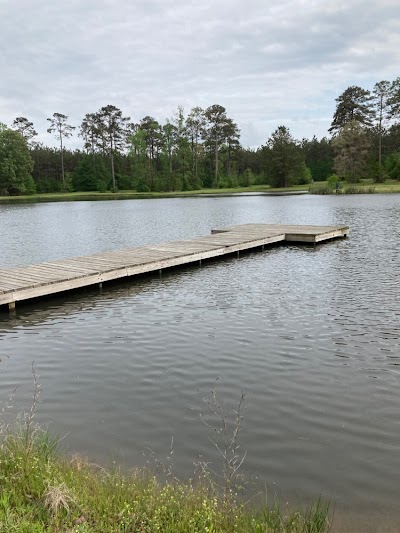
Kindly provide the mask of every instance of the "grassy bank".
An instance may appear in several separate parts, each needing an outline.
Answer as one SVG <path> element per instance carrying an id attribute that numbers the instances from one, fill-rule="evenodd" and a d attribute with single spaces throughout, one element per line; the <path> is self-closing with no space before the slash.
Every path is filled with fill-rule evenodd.
<path id="1" fill-rule="evenodd" d="M 119 191 L 115 193 L 109 192 L 100 193 L 95 191 L 89 192 L 49 193 L 15 196 L 0 196 L 0 203 L 41 202 L 76 201 L 113 200 L 134 199 L 167 198 L 185 197 L 207 195 L 228 195 L 242 193 L 286 193 L 302 191 L 308 191 L 313 194 L 336 194 L 336 191 L 325 182 L 316 182 L 312 184 L 300 185 L 284 188 L 272 188 L 267 185 L 255 185 L 248 187 L 224 188 L 214 188 L 186 191 L 164 192 L 151 192 L 141 193 L 134 191 Z M 363 180 L 359 183 L 353 184 L 341 183 L 340 193 L 345 194 L 380 193 L 400 193 L 400 181 L 390 180 L 380 184 L 376 184 L 371 180 Z"/>
<path id="2" fill-rule="evenodd" d="M 334 187 L 326 182 L 317 182 L 309 186 L 309 192 L 312 194 L 320 194 L 324 195 L 329 194 L 362 194 L 385 193 L 400 193 L 400 181 L 389 180 L 383 183 L 375 183 L 371 180 L 363 180 L 358 183 L 353 184 L 342 182 L 340 188 L 337 192 Z"/>
<path id="3" fill-rule="evenodd" d="M 82 200 L 108 200 L 131 199 L 164 198 L 185 197 L 197 195 L 212 194 L 230 194 L 252 192 L 264 192 L 274 190 L 265 185 L 265 186 L 240 187 L 225 189 L 205 189 L 186 191 L 164 192 L 151 192 L 141 193 L 134 191 L 119 191 L 115 193 L 109 192 L 99 193 L 101 192 L 79 192 L 57 193 L 49 193 L 15 196 L 0 196 L 0 203 L 27 202 L 75 201 Z"/>
<path id="4" fill-rule="evenodd" d="M 240 503 L 232 492 L 227 496 L 222 497 L 219 491 L 205 478 L 183 483 L 170 476 L 167 481 L 161 482 L 147 471 L 138 470 L 124 476 L 116 469 L 110 473 L 77 456 L 71 457 L 57 450 L 57 444 L 45 433 L 36 431 L 32 433 L 8 434 L 3 439 L 0 450 L 0 533 L 42 533 L 46 532 L 93 533 L 137 532 L 190 533 L 200 532 L 275 533 L 315 533 L 329 531 L 329 516 L 327 507 L 319 504 L 305 511 L 291 511 L 286 507 L 282 510 L 275 506 L 256 511 L 251 506 Z"/>

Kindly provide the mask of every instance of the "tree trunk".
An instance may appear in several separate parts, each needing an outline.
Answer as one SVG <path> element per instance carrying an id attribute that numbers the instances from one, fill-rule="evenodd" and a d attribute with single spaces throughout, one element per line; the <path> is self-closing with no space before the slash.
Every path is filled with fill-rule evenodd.
<path id="1" fill-rule="evenodd" d="M 112 139 L 111 138 L 110 148 L 111 166 L 112 176 L 113 192 L 117 191 L 116 190 L 115 172 L 114 165 L 114 156 Z"/>
<path id="2" fill-rule="evenodd" d="M 191 143 L 192 159 L 192 180 L 196 179 L 195 178 L 195 148 L 194 137 L 192 133 L 191 139 Z"/>
<path id="3" fill-rule="evenodd" d="M 198 137 L 196 133 L 195 142 L 195 173 L 196 185 L 198 181 Z"/>
<path id="4" fill-rule="evenodd" d="M 60 136 L 61 154 L 61 158 L 62 174 L 63 192 L 66 192 L 65 176 L 64 169 L 64 165 L 63 150 L 63 146 L 62 135 L 60 131 Z"/>
<path id="5" fill-rule="evenodd" d="M 379 159 L 379 172 L 381 175 L 382 157 L 382 134 L 381 123 L 380 121 L 379 128 Z"/>
<path id="6" fill-rule="evenodd" d="M 182 189 L 180 190 L 183 190 L 183 187 L 185 183 L 185 154 L 183 150 L 182 151 Z"/>
<path id="7" fill-rule="evenodd" d="M 231 176 L 231 146 L 229 142 L 228 143 L 227 161 L 227 174 L 230 179 Z"/>
<path id="8" fill-rule="evenodd" d="M 150 167 L 151 171 L 150 178 L 150 188 L 152 192 L 154 189 L 154 142 L 152 138 L 151 142 L 150 153 L 150 161 L 151 165 Z"/>
<path id="9" fill-rule="evenodd" d="M 284 155 L 284 165 L 283 163 L 284 171 L 284 181 L 283 185 L 286 189 L 288 186 L 288 167 L 286 155 Z"/>
<path id="10" fill-rule="evenodd" d="M 171 190 L 172 184 L 172 149 L 170 144 L 168 150 L 169 167 L 168 186 L 168 190 Z"/>
<path id="11" fill-rule="evenodd" d="M 95 161 L 95 157 L 94 140 L 93 132 L 92 130 L 91 141 L 92 161 L 93 174 L 95 180 L 96 178 L 96 174 Z"/>
<path id="12" fill-rule="evenodd" d="M 218 186 L 218 142 L 217 135 L 216 133 L 215 140 L 215 181 L 217 188 Z"/>
<path id="13" fill-rule="evenodd" d="M 379 174 L 379 178 L 381 181 L 382 177 L 382 131 L 383 109 L 383 97 L 381 94 L 380 105 L 379 124 L 378 129 L 379 143 L 378 147 L 378 151 L 379 171 L 378 169 Z"/>

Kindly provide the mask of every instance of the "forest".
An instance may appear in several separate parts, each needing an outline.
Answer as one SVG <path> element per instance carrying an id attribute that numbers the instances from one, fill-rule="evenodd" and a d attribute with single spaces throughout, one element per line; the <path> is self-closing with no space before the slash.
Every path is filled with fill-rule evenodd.
<path id="1" fill-rule="evenodd" d="M 378 184 L 388 179 L 400 180 L 400 77 L 395 80 L 377 82 L 371 92 L 358 86 L 349 86 L 336 100 L 336 108 L 327 136 L 320 139 L 294 139 L 287 127 L 279 126 L 261 147 L 247 148 L 241 145 L 239 125 L 231 119 L 222 105 L 212 105 L 204 110 L 195 106 L 187 115 L 181 106 L 163 125 L 151 116 L 146 116 L 136 123 L 115 106 L 108 105 L 95 112 L 87 113 L 79 126 L 69 124 L 68 115 L 56 112 L 48 120 L 48 133 L 54 134 L 58 147 L 49 147 L 35 141 L 37 134 L 34 124 L 27 117 L 17 117 L 10 126 L 0 123 L 0 196 L 56 192 L 134 190 L 138 192 L 198 190 L 202 188 L 221 188 L 256 185 L 269 185 L 273 187 L 287 187 L 338 178 L 352 184 L 368 177 Z M 67 147 L 72 135 L 78 135 L 82 148 L 72 150 Z"/>

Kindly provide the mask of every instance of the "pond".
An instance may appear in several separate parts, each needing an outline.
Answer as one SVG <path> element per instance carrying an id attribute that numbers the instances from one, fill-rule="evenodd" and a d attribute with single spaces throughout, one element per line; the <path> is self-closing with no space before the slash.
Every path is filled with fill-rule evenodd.
<path id="1" fill-rule="evenodd" d="M 291 224 L 350 225 L 351 237 L 314 247 L 286 246 L 163 273 L 162 277 L 150 276 L 127 282 L 104 286 L 103 291 L 89 290 L 19 306 L 16 318 L 0 314 L 0 398 L 5 400 L 17 384 L 14 409 L 29 408 L 32 394 L 31 364 L 34 360 L 42 390 L 37 419 L 63 438 L 64 445 L 107 465 L 112 459 L 130 467 L 147 464 L 152 455 L 165 460 L 173 443 L 174 469 L 179 476 L 192 476 L 198 456 L 219 464 L 218 454 L 209 439 L 210 433 L 199 417 L 208 411 L 203 400 L 214 386 L 228 416 L 244 391 L 246 395 L 240 449 L 248 451 L 243 470 L 259 479 L 254 483 L 267 486 L 269 494 L 297 503 L 308 503 L 322 495 L 334 502 L 338 522 L 357 524 L 355 531 L 383 531 L 382 519 L 389 529 L 400 522 L 397 491 L 400 468 L 400 195 L 309 196 L 271 197 L 262 196 L 0 205 L 0 268 L 4 268 L 209 234 L 212 228 L 254 222 Z"/>

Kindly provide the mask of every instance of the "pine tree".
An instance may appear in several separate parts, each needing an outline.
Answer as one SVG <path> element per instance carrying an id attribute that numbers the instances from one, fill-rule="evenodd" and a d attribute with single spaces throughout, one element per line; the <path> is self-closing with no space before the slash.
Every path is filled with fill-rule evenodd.
<path id="1" fill-rule="evenodd" d="M 76 127 L 67 124 L 68 116 L 64 115 L 60 113 L 54 113 L 52 118 L 47 119 L 51 124 L 47 131 L 50 133 L 55 133 L 55 137 L 59 140 L 60 144 L 61 158 L 62 180 L 63 188 L 64 193 L 66 190 L 65 172 L 64 165 L 64 151 L 63 140 L 71 136 L 72 132 Z"/>
<path id="2" fill-rule="evenodd" d="M 358 182 L 362 178 L 366 176 L 368 171 L 368 156 L 370 145 L 365 129 L 357 121 L 353 120 L 344 126 L 342 130 L 333 141 L 336 154 L 334 166 L 336 172 L 340 178 L 343 178 L 352 183 Z"/>
<path id="3" fill-rule="evenodd" d="M 336 100 L 337 106 L 329 132 L 334 133 L 341 130 L 347 124 L 352 121 L 356 121 L 364 125 L 371 126 L 372 124 L 374 113 L 371 102 L 372 98 L 370 92 L 358 86 L 349 86 Z"/>

